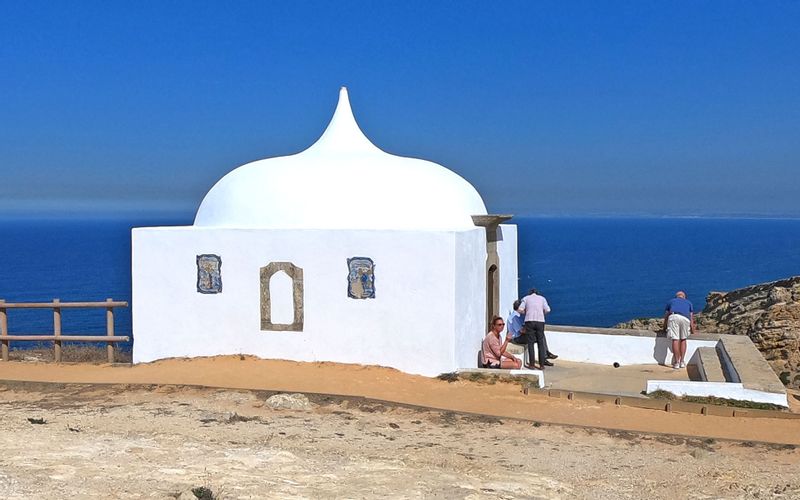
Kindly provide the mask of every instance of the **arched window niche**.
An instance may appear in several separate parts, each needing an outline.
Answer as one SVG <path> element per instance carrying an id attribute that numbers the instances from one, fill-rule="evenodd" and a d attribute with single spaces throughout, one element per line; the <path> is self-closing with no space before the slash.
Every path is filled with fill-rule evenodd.
<path id="1" fill-rule="evenodd" d="M 303 270 L 290 262 L 273 262 L 260 269 L 260 297 L 261 331 L 303 331 L 304 314 L 303 299 Z M 286 321 L 285 314 L 279 314 L 273 319 L 273 304 L 282 309 L 286 303 L 285 298 L 271 297 L 270 282 L 275 274 L 282 272 L 291 279 L 291 299 L 293 314 L 292 323 L 274 322 L 278 320 Z M 276 286 L 272 288 L 281 293 L 289 292 L 282 286 Z M 286 279 L 282 274 L 278 279 Z"/>
<path id="2" fill-rule="evenodd" d="M 491 328 L 493 317 L 500 312 L 499 303 L 499 290 L 498 269 L 498 264 L 492 264 L 488 266 L 486 283 L 487 287 L 486 295 L 487 301 L 486 312 L 487 310 L 487 325 L 490 330 Z"/>

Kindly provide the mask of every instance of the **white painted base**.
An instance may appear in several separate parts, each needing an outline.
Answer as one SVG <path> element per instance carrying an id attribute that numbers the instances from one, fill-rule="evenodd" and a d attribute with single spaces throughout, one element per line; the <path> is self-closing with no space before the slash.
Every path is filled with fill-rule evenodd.
<path id="1" fill-rule="evenodd" d="M 545 387 L 545 378 L 544 371 L 540 370 L 521 369 L 517 370 L 507 370 L 513 375 L 538 375 L 538 387 L 541 388 Z"/>
<path id="2" fill-rule="evenodd" d="M 526 368 L 523 368 L 518 370 L 509 370 L 510 373 L 515 374 L 533 374 L 537 375 L 539 379 L 539 383 L 538 387 L 541 388 L 545 387 L 545 378 L 543 370 L 530 369 Z M 509 353 L 522 362 L 524 367 L 525 360 L 523 355 L 513 353 Z"/>
<path id="3" fill-rule="evenodd" d="M 658 390 L 666 391 L 679 396 L 688 396 L 715 397 L 774 404 L 788 408 L 788 400 L 786 394 L 783 394 L 746 389 L 742 383 L 718 382 L 681 381 L 659 380 L 648 380 L 646 392 L 649 394 Z"/>

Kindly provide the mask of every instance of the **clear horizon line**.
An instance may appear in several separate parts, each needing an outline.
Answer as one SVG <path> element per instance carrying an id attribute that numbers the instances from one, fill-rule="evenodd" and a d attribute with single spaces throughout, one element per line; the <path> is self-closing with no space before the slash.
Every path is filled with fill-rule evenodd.
<path id="1" fill-rule="evenodd" d="M 97 210 L 92 210 L 87 208 L 67 210 L 0 210 L 0 220 L 62 220 L 67 219 L 82 220 L 130 218 L 134 217 L 162 219 L 167 218 L 184 218 L 193 220 L 196 212 L 191 209 L 167 208 L 140 208 L 128 207 L 124 208 Z M 578 212 L 567 213 L 513 214 L 513 218 L 508 222 L 513 223 L 514 219 L 675 219 L 690 220 L 694 219 L 765 220 L 800 220 L 800 215 L 792 214 L 750 214 L 746 213 L 738 214 L 713 213 L 705 214 L 673 214 Z"/>

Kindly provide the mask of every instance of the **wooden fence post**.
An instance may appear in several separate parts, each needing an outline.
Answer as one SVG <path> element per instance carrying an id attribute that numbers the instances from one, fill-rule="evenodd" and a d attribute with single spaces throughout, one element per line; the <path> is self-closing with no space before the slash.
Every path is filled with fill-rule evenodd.
<path id="1" fill-rule="evenodd" d="M 106 310 L 107 326 L 107 336 L 114 336 L 114 318 L 113 307 L 109 306 Z M 107 342 L 107 347 L 108 363 L 114 363 L 114 351 L 113 342 Z M 113 298 L 107 298 L 106 302 L 113 302 Z"/>
<path id="2" fill-rule="evenodd" d="M 52 301 L 54 305 L 53 309 L 54 331 L 54 335 L 56 338 L 54 341 L 54 360 L 56 363 L 60 363 L 62 359 L 62 346 L 60 338 L 62 326 L 61 321 L 61 308 L 59 307 L 60 299 L 56 298 Z"/>
<path id="3" fill-rule="evenodd" d="M 8 335 L 7 316 L 7 311 L 3 304 L 5 304 L 5 300 L 0 299 L 0 336 L 4 336 Z M 9 361 L 9 340 L 2 340 L 2 361 Z"/>

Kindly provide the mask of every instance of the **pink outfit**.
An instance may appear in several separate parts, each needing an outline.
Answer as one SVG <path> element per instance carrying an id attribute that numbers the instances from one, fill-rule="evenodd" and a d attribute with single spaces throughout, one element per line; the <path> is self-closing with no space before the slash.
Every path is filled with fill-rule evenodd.
<path id="1" fill-rule="evenodd" d="M 482 346 L 484 361 L 487 363 L 496 364 L 500 364 L 502 343 L 498 335 L 497 337 L 493 332 L 489 332 L 483 341 Z"/>

